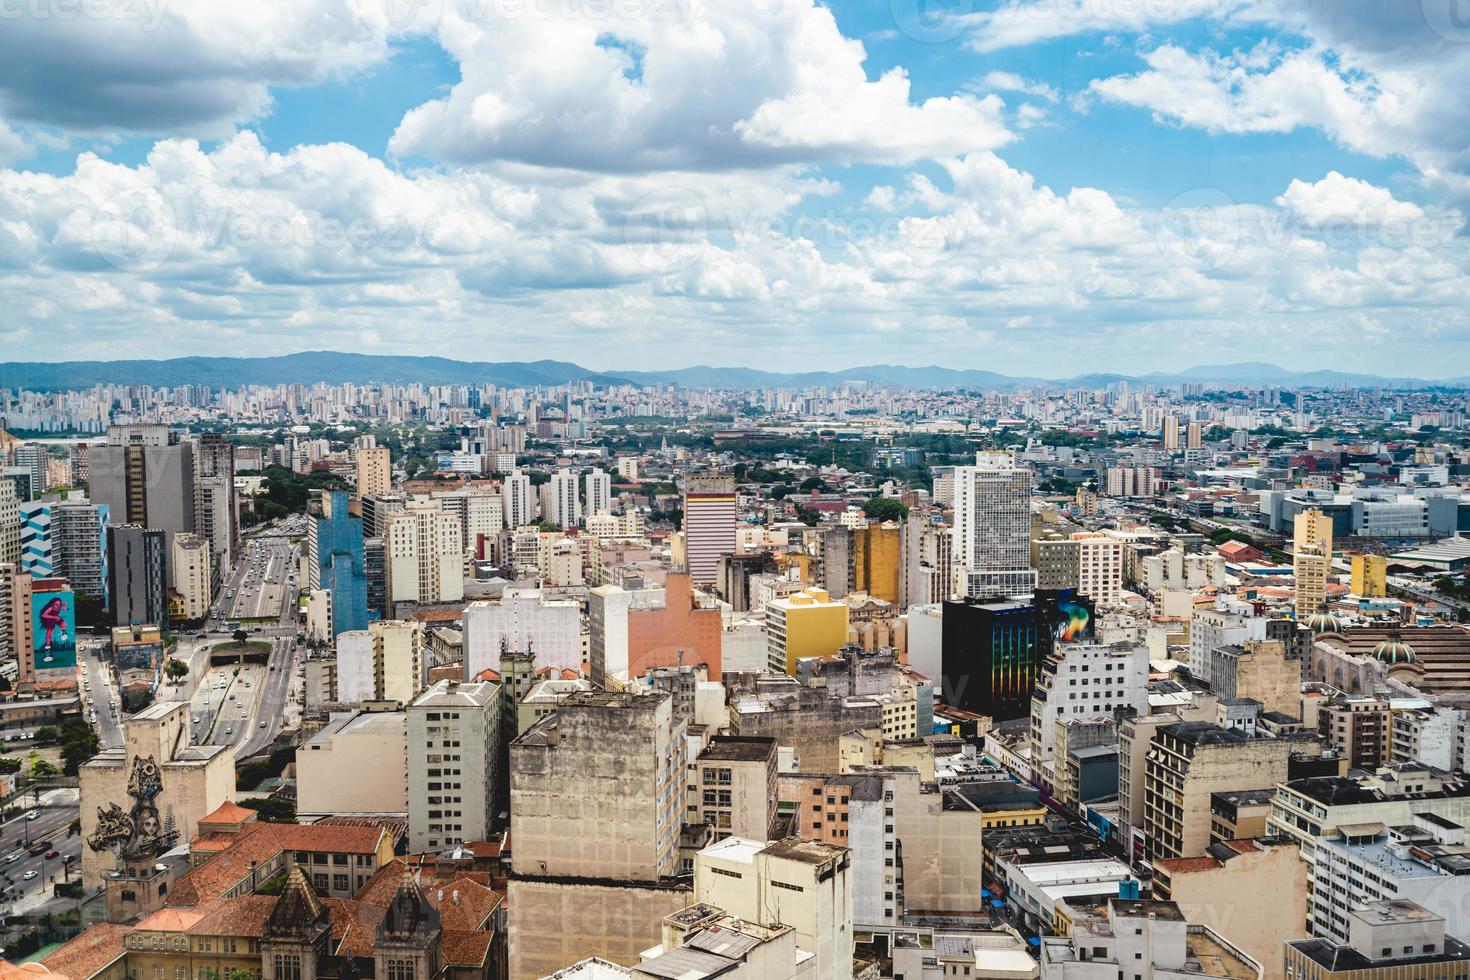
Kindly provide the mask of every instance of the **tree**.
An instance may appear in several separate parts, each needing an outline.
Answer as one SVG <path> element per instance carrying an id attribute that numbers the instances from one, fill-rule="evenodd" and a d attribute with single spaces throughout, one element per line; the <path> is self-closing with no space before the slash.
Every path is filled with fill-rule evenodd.
<path id="1" fill-rule="evenodd" d="M 20 759 L 10 757 L 0 758 L 0 774 L 13 774 L 19 772 L 23 764 Z"/>
<path id="2" fill-rule="evenodd" d="M 100 742 L 96 733 L 91 726 L 80 720 L 75 720 L 64 725 L 61 731 L 63 774 L 69 776 L 77 775 L 80 765 L 92 758 L 100 749 Z"/>
<path id="3" fill-rule="evenodd" d="M 804 492 L 810 492 L 814 490 L 820 492 L 824 492 L 828 489 L 828 485 L 819 477 L 813 476 L 803 481 L 800 485 L 800 489 Z"/>
<path id="4" fill-rule="evenodd" d="M 176 681 L 186 677 L 189 673 L 189 668 L 187 664 L 176 658 L 170 658 L 166 663 L 164 667 L 164 672 L 169 678 Z"/>
<path id="5" fill-rule="evenodd" d="M 40 758 L 37 758 L 32 761 L 30 772 L 31 778 L 43 778 L 61 775 L 61 770 L 53 764 Z"/>
<path id="6" fill-rule="evenodd" d="M 125 712 L 132 715 L 148 707 L 153 702 L 153 693 L 145 689 L 125 691 L 122 697 L 122 705 Z"/>
<path id="7" fill-rule="evenodd" d="M 276 796 L 251 798 L 240 801 L 239 805 L 248 809 L 255 810 L 259 819 L 264 822 L 283 823 L 296 823 L 296 808 L 294 802 Z"/>
<path id="8" fill-rule="evenodd" d="M 863 504 L 863 512 L 869 519 L 877 521 L 902 521 L 908 513 L 908 508 L 899 501 L 893 498 L 880 496 L 871 498 Z"/>
<path id="9" fill-rule="evenodd" d="M 38 728 L 34 734 L 34 740 L 39 744 L 44 744 L 48 745 L 56 743 L 60 737 L 60 731 L 55 725 L 46 725 Z"/>
<path id="10" fill-rule="evenodd" d="M 236 629 L 231 635 L 233 640 L 237 646 L 244 646 L 249 638 L 249 633 L 243 629 Z"/>

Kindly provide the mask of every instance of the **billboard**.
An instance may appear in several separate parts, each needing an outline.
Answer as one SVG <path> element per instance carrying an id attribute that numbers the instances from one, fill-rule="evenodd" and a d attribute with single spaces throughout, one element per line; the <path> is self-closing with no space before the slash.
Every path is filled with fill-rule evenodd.
<path id="1" fill-rule="evenodd" d="M 33 668 L 36 672 L 59 670 L 75 671 L 77 663 L 77 652 L 75 622 L 75 595 L 70 589 L 60 591 L 36 592 L 32 598 Z"/>

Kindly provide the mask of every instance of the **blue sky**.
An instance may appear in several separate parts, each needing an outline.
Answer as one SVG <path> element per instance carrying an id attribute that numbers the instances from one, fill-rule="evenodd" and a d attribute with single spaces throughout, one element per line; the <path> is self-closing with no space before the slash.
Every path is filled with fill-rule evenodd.
<path id="1" fill-rule="evenodd" d="M 801 364 L 938 363 L 1059 376 L 1091 369 L 1136 372 L 1242 360 L 1436 377 L 1470 374 L 1464 211 L 1470 41 L 1432 0 L 951 0 L 914 6 L 918 0 L 750 0 L 267 0 L 242 10 L 196 0 L 109 0 L 95 19 L 66 18 L 38 0 L 0 38 L 0 285 L 13 300 L 0 340 L 34 359 L 331 349 L 515 358 L 552 355 L 604 368 L 720 363 L 779 368 Z"/>

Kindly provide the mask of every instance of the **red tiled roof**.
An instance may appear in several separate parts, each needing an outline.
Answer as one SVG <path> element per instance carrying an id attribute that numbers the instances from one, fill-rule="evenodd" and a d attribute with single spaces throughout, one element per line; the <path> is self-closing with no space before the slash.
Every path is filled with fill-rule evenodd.
<path id="1" fill-rule="evenodd" d="M 44 957 L 41 962 L 52 972 L 77 980 L 87 980 L 124 954 L 124 942 L 133 927 L 109 923 L 100 923 L 93 926 Z"/>
<path id="2" fill-rule="evenodd" d="M 466 967 L 484 967 L 493 938 L 493 933 L 486 931 L 474 931 L 452 930 L 445 928 L 441 935 L 441 951 L 444 961 L 450 965 Z"/>

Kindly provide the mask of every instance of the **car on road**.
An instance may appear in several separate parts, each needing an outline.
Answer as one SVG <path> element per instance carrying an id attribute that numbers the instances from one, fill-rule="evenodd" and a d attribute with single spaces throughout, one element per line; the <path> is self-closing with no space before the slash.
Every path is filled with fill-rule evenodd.
<path id="1" fill-rule="evenodd" d="M 5 858 L 5 864 L 12 864 L 18 861 L 21 856 L 20 852 L 15 852 Z"/>
<path id="2" fill-rule="evenodd" d="M 25 819 L 28 821 L 33 821 L 39 817 L 39 813 L 36 809 L 25 813 Z"/>
<path id="3" fill-rule="evenodd" d="M 259 722 L 258 728 L 265 729 L 267 726 L 267 722 L 263 720 Z"/>
<path id="4" fill-rule="evenodd" d="M 60 852 L 54 849 L 50 849 L 45 855 L 45 859 L 54 859 L 60 857 Z"/>
<path id="5" fill-rule="evenodd" d="M 22 877 L 26 881 L 32 880 L 38 877 L 38 872 L 33 869 L 25 872 Z"/>
<path id="6" fill-rule="evenodd" d="M 225 730 L 225 735 L 229 736 L 233 735 L 233 726 L 227 726 Z"/>

